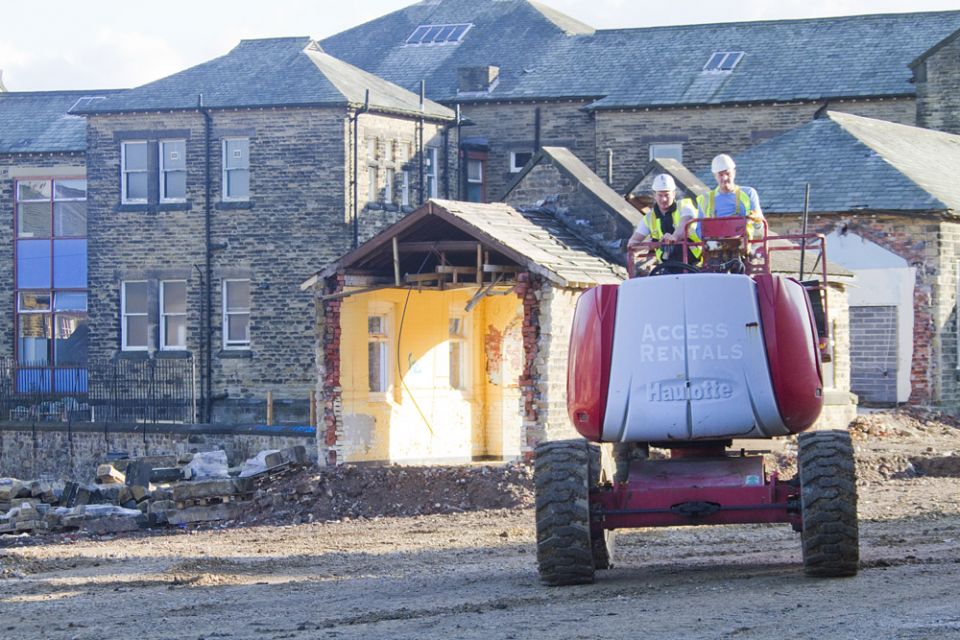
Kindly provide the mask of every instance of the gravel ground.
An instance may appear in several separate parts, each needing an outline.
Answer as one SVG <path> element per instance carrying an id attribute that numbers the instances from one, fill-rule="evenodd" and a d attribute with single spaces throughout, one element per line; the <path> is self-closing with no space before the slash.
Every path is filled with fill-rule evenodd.
<path id="1" fill-rule="evenodd" d="M 161 530 L 102 537 L 68 535 L 0 537 L 0 639 L 203 638 L 637 638 L 960 638 L 960 613 L 956 593 L 960 578 L 960 431 L 952 421 L 936 413 L 900 412 L 866 415 L 853 426 L 860 478 L 861 570 L 855 578 L 820 580 L 803 577 L 799 537 L 786 525 L 665 528 L 621 533 L 616 565 L 587 587 L 547 588 L 537 581 L 529 476 L 522 468 L 406 470 L 414 479 L 406 490 L 384 482 L 383 470 L 337 471 L 353 480 L 309 472 L 290 483 L 325 482 L 328 501 L 272 500 L 273 507 L 221 528 Z M 372 494 L 380 495 L 388 515 L 349 516 Z M 510 495 L 507 508 L 471 509 L 497 493 Z M 458 480 L 465 476 L 472 489 L 457 492 Z M 355 495 L 336 501 L 349 483 Z M 345 506 L 339 513 L 328 510 L 334 502 Z"/>

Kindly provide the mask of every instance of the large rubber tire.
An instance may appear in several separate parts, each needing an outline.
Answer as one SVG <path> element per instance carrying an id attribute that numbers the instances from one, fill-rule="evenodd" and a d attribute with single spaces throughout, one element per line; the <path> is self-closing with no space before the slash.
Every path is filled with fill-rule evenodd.
<path id="1" fill-rule="evenodd" d="M 589 457 L 588 442 L 581 440 L 567 440 L 543 443 L 536 448 L 534 469 L 538 568 L 541 581 L 548 586 L 558 586 L 593 583 L 595 572 L 590 530 L 589 493 L 588 481 L 589 469 Z"/>
<path id="2" fill-rule="evenodd" d="M 816 431 L 802 434 L 798 438 L 798 466 L 801 488 L 802 530 L 802 556 L 806 575 L 817 577 L 839 577 L 856 575 L 859 563 L 859 546 L 855 463 L 850 433 L 843 431 Z"/>
<path id="3" fill-rule="evenodd" d="M 607 444 L 588 444 L 589 463 L 588 486 L 590 490 L 606 488 L 611 484 L 615 466 L 613 445 Z M 613 567 L 616 535 L 613 530 L 606 530 L 598 531 L 595 526 L 591 532 L 591 547 L 595 570 L 606 570 Z M 591 516 L 594 509 L 600 505 L 591 505 Z"/>

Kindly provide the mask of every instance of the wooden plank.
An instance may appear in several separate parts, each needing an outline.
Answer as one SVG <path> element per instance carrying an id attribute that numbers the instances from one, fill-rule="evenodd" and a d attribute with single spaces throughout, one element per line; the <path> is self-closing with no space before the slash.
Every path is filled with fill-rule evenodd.
<path id="1" fill-rule="evenodd" d="M 437 251 L 460 252 L 472 252 L 478 244 L 474 241 L 417 241 L 413 242 L 399 242 L 397 246 L 400 252 L 420 252 Z"/>

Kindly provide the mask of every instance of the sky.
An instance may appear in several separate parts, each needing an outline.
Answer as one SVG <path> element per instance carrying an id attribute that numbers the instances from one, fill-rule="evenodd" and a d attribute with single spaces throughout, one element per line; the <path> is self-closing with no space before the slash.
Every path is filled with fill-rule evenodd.
<path id="1" fill-rule="evenodd" d="M 320 39 L 411 4 L 413 0 L 171 0 L 155 3 L 133 0 L 46 0 L 42 3 L 23 0 L 0 0 L 0 78 L 9 91 L 121 88 L 139 86 L 227 53 L 242 39 L 287 36 L 309 36 Z M 635 27 L 919 11 L 957 10 L 958 0 L 687 0 L 656 2 L 646 0 L 538 0 L 595 28 Z"/>

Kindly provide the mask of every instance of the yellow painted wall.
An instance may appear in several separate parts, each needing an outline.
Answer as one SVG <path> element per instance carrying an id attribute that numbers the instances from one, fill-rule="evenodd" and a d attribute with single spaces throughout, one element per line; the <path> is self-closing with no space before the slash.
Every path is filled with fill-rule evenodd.
<path id="1" fill-rule="evenodd" d="M 493 331 L 502 333 L 520 311 L 520 302 L 513 294 L 486 298 L 467 315 L 463 309 L 475 290 L 409 292 L 389 289 L 347 297 L 341 307 L 341 379 L 343 406 L 343 432 L 339 439 L 343 461 L 381 461 L 466 460 L 478 455 L 515 456 L 519 449 L 519 414 L 505 432 L 516 432 L 517 452 L 503 443 L 502 384 L 488 371 L 485 338 Z M 373 313 L 387 316 L 388 388 L 386 394 L 368 391 L 368 343 L 367 318 Z M 449 318 L 462 312 L 466 321 L 467 384 L 464 390 L 451 389 L 449 378 Z M 500 419 L 492 429 L 488 424 L 494 413 Z M 491 397 L 499 410 L 491 413 Z"/>

